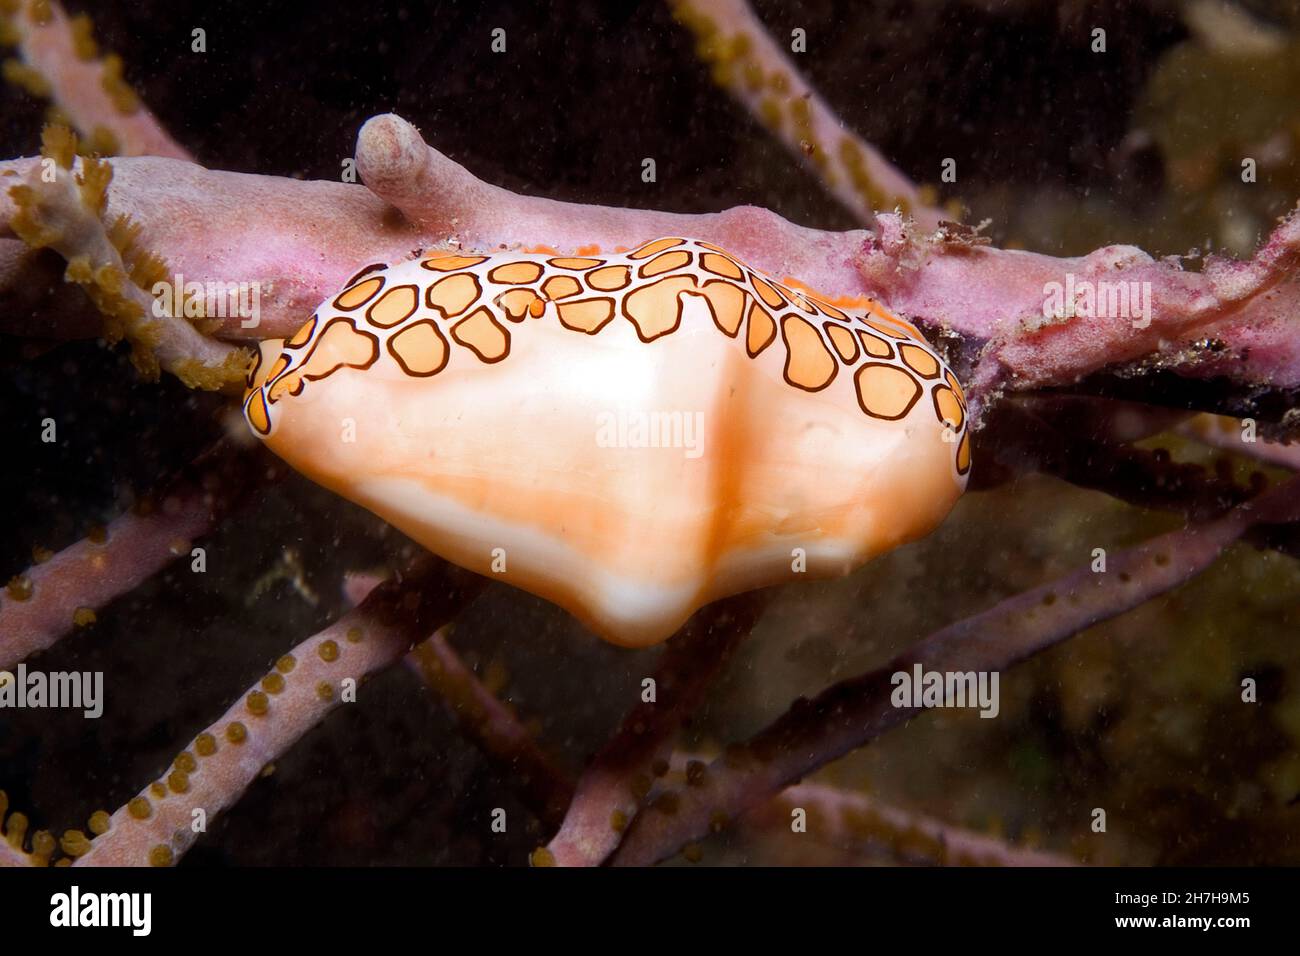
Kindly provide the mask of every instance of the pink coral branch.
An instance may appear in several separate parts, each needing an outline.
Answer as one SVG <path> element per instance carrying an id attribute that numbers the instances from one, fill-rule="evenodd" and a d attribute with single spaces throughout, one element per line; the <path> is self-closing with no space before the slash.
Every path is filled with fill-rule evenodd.
<path id="1" fill-rule="evenodd" d="M 165 250 L 172 270 L 196 281 L 256 281 L 263 288 L 260 325 L 244 329 L 236 319 L 225 320 L 218 333 L 231 340 L 289 335 L 362 264 L 402 260 L 421 248 L 450 243 L 477 250 L 540 245 L 566 250 L 627 247 L 658 235 L 687 234 L 728 247 L 766 272 L 801 279 L 830 296 L 873 295 L 938 333 L 956 338 L 976 405 L 1002 392 L 1067 384 L 1114 364 L 1141 359 L 1192 377 L 1217 376 L 1274 390 L 1300 387 L 1300 336 L 1294 333 L 1300 306 L 1300 282 L 1287 275 L 1300 244 L 1294 218 L 1283 223 L 1254 260 L 1242 263 L 1212 260 L 1201 274 L 1183 271 L 1177 262 L 1155 260 L 1133 247 L 1109 246 L 1084 257 L 1064 258 L 985 247 L 967 231 L 947 228 L 920 238 L 892 213 L 877 217 L 877 231 L 824 232 L 792 224 L 767 210 L 747 206 L 701 216 L 583 205 L 513 194 L 484 182 L 424 143 L 414 127 L 390 113 L 367 121 L 358 138 L 357 163 L 369 190 L 343 184 L 209 171 L 189 163 L 152 157 L 117 159 L 108 195 L 108 215 L 126 214 L 142 225 L 142 245 Z M 1131 318 L 1043 317 L 1049 283 L 1065 284 L 1071 275 L 1078 281 L 1128 281 L 1150 290 L 1151 324 L 1138 329 Z M 0 173 L 27 174 L 35 160 L 0 162 Z M 7 197 L 0 197 L 0 220 L 13 214 Z"/>
<path id="2" fill-rule="evenodd" d="M 1214 447 L 1253 458 L 1264 463 L 1300 472 L 1300 444 L 1284 444 L 1268 440 L 1256 435 L 1249 441 L 1244 438 L 1243 422 L 1223 416 L 1201 415 L 1186 423 L 1178 429 L 1180 433 Z"/>
<path id="3" fill-rule="evenodd" d="M 79 623 L 91 623 L 96 609 L 129 592 L 182 555 L 189 555 L 193 542 L 211 531 L 219 519 L 236 503 L 246 487 L 241 460 L 223 459 L 213 451 L 200 458 L 200 476 L 178 481 L 157 500 L 144 499 L 134 510 L 118 517 L 107 526 L 14 577 L 0 599 L 0 668 L 7 668 L 36 652 L 49 648 Z M 273 466 L 272 475 L 283 471 Z"/>
<path id="4" fill-rule="evenodd" d="M 573 783 L 542 749 L 511 708 L 490 692 L 462 660 L 447 640 L 450 626 L 443 628 L 410 652 L 406 659 L 412 668 L 443 701 L 456 719 L 463 733 L 489 756 L 509 770 L 517 795 L 542 822 L 551 827 L 558 826 L 573 796 Z"/>
<path id="5" fill-rule="evenodd" d="M 898 862 L 964 866 L 1011 866 L 1052 867 L 1075 866 L 1075 862 L 1059 855 L 1009 845 L 1000 839 L 973 832 L 885 803 L 871 796 L 818 783 L 803 783 L 786 788 L 780 795 L 746 814 L 740 821 L 745 828 L 767 831 L 790 828 L 794 809 L 803 809 L 807 815 L 807 836 L 829 847 L 852 853 L 887 851 Z"/>
<path id="6" fill-rule="evenodd" d="M 650 787 L 653 763 L 660 760 L 666 768 L 675 736 L 683 722 L 697 709 L 711 683 L 738 644 L 757 623 L 766 599 L 760 592 L 715 603 L 699 612 L 666 647 L 654 674 L 655 700 L 636 704 L 581 777 L 562 827 L 539 858 L 550 864 L 565 866 L 598 866 L 616 848 L 628 823 L 633 819 Z"/>
<path id="7" fill-rule="evenodd" d="M 543 244 L 567 252 L 590 246 L 611 249 L 633 246 L 658 236 L 687 235 L 721 244 L 768 272 L 799 277 L 831 293 L 851 292 L 862 284 L 851 270 L 849 237 L 865 238 L 866 232 L 832 233 L 796 225 L 767 210 L 751 206 L 738 207 L 719 213 L 685 214 L 561 202 L 539 197 L 521 196 L 485 183 L 425 143 L 417 129 L 399 117 L 389 113 L 369 119 L 358 134 L 357 167 L 368 188 L 422 229 L 426 243 L 456 241 L 473 250 Z"/>
<path id="8" fill-rule="evenodd" d="M 897 216 L 880 216 L 877 234 L 866 242 L 858 261 L 867 291 L 933 327 L 948 328 L 962 336 L 976 366 L 969 387 L 977 394 L 1071 384 L 1088 374 L 1118 363 L 1158 357 L 1161 365 L 1193 377 L 1225 376 L 1236 381 L 1269 383 L 1276 388 L 1300 387 L 1300 336 L 1296 332 L 1296 315 L 1300 313 L 1300 283 L 1292 273 L 1300 248 L 1300 218 L 1293 214 L 1282 222 L 1252 261 L 1209 260 L 1201 273 L 1185 272 L 1176 260 L 1157 261 L 1133 246 L 1108 246 L 1082 257 L 1061 258 L 916 236 Z M 1100 288 L 1107 307 L 1086 308 L 1088 291 Z M 1110 293 L 1128 295 L 1129 308 L 1110 308 Z M 1063 299 L 1073 290 L 1076 298 L 1058 311 L 1053 292 Z M 1149 302 L 1149 316 L 1140 313 Z"/>
<path id="9" fill-rule="evenodd" d="M 850 131 L 801 74 L 790 57 L 774 40 L 746 0 L 669 0 L 675 17 L 695 35 L 699 55 L 711 66 L 714 80 L 740 103 L 822 182 L 827 191 L 864 224 L 871 225 L 877 212 L 900 211 L 928 230 L 935 228 L 943 219 L 954 218 L 928 203 L 914 184 L 875 148 Z"/>
<path id="10" fill-rule="evenodd" d="M 177 143 L 128 87 L 121 74 L 122 62 L 114 54 L 100 59 L 91 34 L 89 18 L 85 14 L 70 20 L 56 1 L 44 0 L 39 3 L 24 3 L 16 13 L 0 14 L 6 21 L 26 69 L 19 71 L 7 70 L 32 91 L 47 94 L 93 148 L 105 155 L 158 156 L 191 161 L 191 154 Z"/>
<path id="11" fill-rule="evenodd" d="M 999 671 L 1066 639 L 1082 629 L 1125 612 L 1181 584 L 1208 568 L 1222 551 L 1255 525 L 1300 520 L 1300 479 L 1295 479 L 1211 522 L 1164 535 L 1110 558 L 1106 574 L 1094 573 L 1089 566 L 1001 602 L 989 610 L 937 631 L 882 667 L 833 686 L 811 701 L 800 701 L 775 722 L 710 765 L 696 786 L 679 791 L 670 812 L 649 812 L 637 817 L 611 862 L 642 866 L 663 859 L 723 822 L 736 818 L 796 781 L 921 712 L 919 708 L 893 706 L 891 676 L 919 664 L 929 671 Z"/>
<path id="12" fill-rule="evenodd" d="M 365 697 L 356 687 L 368 675 L 398 661 L 416 643 L 455 614 L 476 595 L 484 582 L 436 562 L 423 560 L 406 576 L 379 586 L 356 609 L 297 646 L 181 753 L 163 780 L 153 784 L 111 815 L 107 831 L 95 838 L 77 864 L 98 866 L 171 865 L 196 841 L 196 810 L 207 820 L 234 803 L 264 769 L 356 690 L 355 700 Z"/>
<path id="13" fill-rule="evenodd" d="M 120 338 L 124 333 L 135 344 L 137 365 L 146 370 L 167 369 L 192 387 L 221 388 L 241 379 L 250 357 L 246 352 L 204 335 L 177 314 L 157 307 L 156 299 L 133 281 L 132 268 L 146 261 L 134 256 L 133 266 L 126 263 L 123 248 L 135 249 L 119 232 L 117 242 L 103 215 L 104 190 L 112 175 L 112 168 L 100 161 L 78 161 L 74 168 L 70 154 L 72 143 L 66 143 L 67 154 L 56 157 L 48 141 L 53 177 L 47 177 L 45 169 L 33 165 L 23 181 L 8 188 L 8 197 L 17 205 L 9 226 L 34 248 L 53 248 L 69 262 L 65 277 L 83 286 L 105 317 L 108 331 Z M 63 138 L 47 129 L 47 140 L 57 142 Z"/>

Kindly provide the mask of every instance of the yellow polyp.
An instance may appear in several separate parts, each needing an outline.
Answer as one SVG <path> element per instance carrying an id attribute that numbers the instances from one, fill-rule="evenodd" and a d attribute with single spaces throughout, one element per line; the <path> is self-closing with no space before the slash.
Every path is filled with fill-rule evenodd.
<path id="1" fill-rule="evenodd" d="M 327 663 L 331 663 L 338 660 L 340 651 L 337 642 L 330 640 L 326 640 L 321 642 L 318 648 L 318 653 L 321 659 Z"/>
<path id="2" fill-rule="evenodd" d="M 28 10 L 31 19 L 33 23 L 39 26 L 47 25 L 53 21 L 53 13 L 49 0 L 31 0 Z"/>
<path id="3" fill-rule="evenodd" d="M 118 213 L 108 226 L 106 231 L 110 242 L 125 260 L 136 246 L 143 227 L 128 215 Z"/>
<path id="4" fill-rule="evenodd" d="M 531 867 L 553 867 L 557 864 L 553 853 L 547 847 L 539 847 L 531 853 L 529 858 Z"/>
<path id="5" fill-rule="evenodd" d="M 60 168 L 68 171 L 72 168 L 77 148 L 77 138 L 75 134 L 69 127 L 56 124 L 48 124 L 42 128 L 42 147 L 41 152 L 44 157 L 53 159 Z"/>
<path id="6" fill-rule="evenodd" d="M 148 857 L 148 861 L 151 866 L 158 867 L 168 867 L 172 865 L 174 861 L 174 855 L 172 850 L 166 845 L 159 844 L 153 847 L 149 852 Z"/>
<path id="7" fill-rule="evenodd" d="M 127 807 L 128 812 L 131 817 L 138 820 L 142 820 L 149 819 L 152 815 L 152 806 L 146 797 L 138 796 L 128 802 Z"/>
<path id="8" fill-rule="evenodd" d="M 232 722 L 226 729 L 225 735 L 229 742 L 236 745 L 244 743 L 247 739 L 248 735 L 247 728 L 240 722 Z"/>
<path id="9" fill-rule="evenodd" d="M 261 687 L 267 692 L 271 694 L 281 694 L 285 688 L 285 682 L 283 676 L 277 672 L 272 672 L 264 677 L 261 681 Z"/>
<path id="10" fill-rule="evenodd" d="M 0 66 L 0 75 L 8 82 L 34 96 L 41 98 L 49 98 L 52 92 L 49 82 L 39 71 L 16 59 L 8 58 Z"/>
<path id="11" fill-rule="evenodd" d="M 269 709 L 269 700 L 265 694 L 259 691 L 252 691 L 247 696 L 246 703 L 246 707 L 249 712 L 255 716 L 265 716 Z"/>
<path id="12" fill-rule="evenodd" d="M 139 373 L 142 380 L 152 382 L 159 380 L 161 373 L 161 367 L 156 357 L 152 352 L 142 348 L 133 348 L 131 354 L 132 363 Z"/>
<path id="13" fill-rule="evenodd" d="M 88 828 L 92 834 L 97 836 L 106 833 L 110 829 L 111 823 L 111 817 L 109 813 L 102 810 L 93 812 L 88 821 Z"/>
<path id="14" fill-rule="evenodd" d="M 688 843 L 683 847 L 682 852 L 683 857 L 690 863 L 697 863 L 701 861 L 703 857 L 703 850 L 700 844 L 696 843 Z"/>
<path id="15" fill-rule="evenodd" d="M 364 634 L 363 630 L 359 627 L 354 626 L 349 628 L 346 633 L 346 640 L 350 643 L 359 643 L 363 640 Z"/>
<path id="16" fill-rule="evenodd" d="M 16 46 L 21 43 L 22 35 L 11 21 L 0 15 L 0 45 L 9 46 Z"/>
<path id="17" fill-rule="evenodd" d="M 139 98 L 123 77 L 123 62 L 118 54 L 109 54 L 103 58 L 103 74 L 100 83 L 118 112 L 124 115 L 131 115 L 140 108 Z"/>
<path id="18" fill-rule="evenodd" d="M 160 799 L 166 797 L 168 792 L 166 786 L 157 780 L 150 785 L 150 791 L 155 797 Z"/>
<path id="19" fill-rule="evenodd" d="M 96 544 L 101 544 L 107 541 L 108 537 L 107 527 L 97 524 L 91 526 L 87 532 L 87 539 Z"/>
<path id="20" fill-rule="evenodd" d="M 81 197 L 85 206 L 98 217 L 103 215 L 107 202 L 107 190 L 113 175 L 113 168 L 107 161 L 96 159 L 87 159 L 83 161 L 81 174 L 77 177 Z"/>
<path id="21" fill-rule="evenodd" d="M 94 279 L 94 270 L 87 255 L 80 254 L 68 258 L 65 270 L 65 278 L 69 281 L 83 285 L 90 285 Z"/>
<path id="22" fill-rule="evenodd" d="M 83 143 L 81 151 L 82 156 L 103 157 L 115 156 L 121 153 L 121 144 L 116 134 L 107 127 L 97 124 L 92 129 Z"/>
<path id="23" fill-rule="evenodd" d="M 616 809 L 611 813 L 610 822 L 611 830 L 617 833 L 623 833 L 629 822 L 627 814 L 623 810 Z"/>
<path id="24" fill-rule="evenodd" d="M 169 370 L 188 387 L 208 391 L 218 391 L 243 382 L 246 370 L 251 360 L 252 353 L 248 349 L 241 348 L 230 351 L 218 366 L 209 366 L 195 359 L 185 359 Z"/>
<path id="25" fill-rule="evenodd" d="M 98 54 L 98 47 L 93 36 L 93 23 L 87 14 L 82 13 L 69 18 L 68 28 L 72 38 L 74 53 L 79 60 L 88 61 L 95 59 Z"/>
<path id="26" fill-rule="evenodd" d="M 47 863 L 58 848 L 58 842 L 48 830 L 40 830 L 32 835 L 32 857 Z"/>
<path id="27" fill-rule="evenodd" d="M 94 610 L 88 607 L 79 607 L 74 611 L 73 618 L 74 626 L 78 628 L 86 628 L 94 625 L 97 621 L 97 616 Z"/>
<path id="28" fill-rule="evenodd" d="M 206 732 L 199 735 L 195 741 L 195 751 L 201 757 L 206 757 L 214 755 L 217 751 L 218 747 L 216 739 L 212 734 Z"/>
<path id="29" fill-rule="evenodd" d="M 40 546 L 35 546 L 32 550 L 32 558 L 35 564 L 40 564 L 45 563 L 54 557 L 55 552 L 48 548 Z"/>
<path id="30" fill-rule="evenodd" d="M 322 681 L 317 684 L 316 690 L 318 698 L 327 702 L 332 701 L 334 696 L 334 690 L 332 685 L 324 681 Z"/>
<path id="31" fill-rule="evenodd" d="M 173 793 L 182 794 L 188 792 L 190 788 L 188 773 L 180 770 L 176 770 L 168 775 L 167 780 L 168 787 Z"/>
<path id="32" fill-rule="evenodd" d="M 187 751 L 183 751 L 177 757 L 174 762 L 174 767 L 178 770 L 188 773 L 194 773 L 198 768 L 197 759 L 192 754 Z"/>
<path id="33" fill-rule="evenodd" d="M 24 575 L 16 575 L 7 582 L 6 591 L 9 598 L 15 601 L 22 602 L 29 600 L 34 592 L 34 585 L 30 578 Z"/>
<path id="34" fill-rule="evenodd" d="M 17 208 L 10 221 L 10 225 L 16 235 L 20 238 L 31 248 L 38 249 L 54 245 L 62 239 L 63 234 L 60 230 L 44 221 L 40 214 L 37 200 L 34 190 L 26 184 L 19 184 L 10 188 L 9 193 Z"/>
<path id="35" fill-rule="evenodd" d="M 161 282 L 168 282 L 173 277 L 165 259 L 150 250 L 130 250 L 122 254 L 123 261 L 129 261 L 127 271 L 132 281 L 142 289 L 148 290 Z M 137 229 L 131 240 L 133 244 L 140 234 Z"/>
<path id="36" fill-rule="evenodd" d="M 91 842 L 82 831 L 74 830 L 67 830 L 59 842 L 60 847 L 67 856 L 75 858 L 84 855 L 91 847 Z"/>
<path id="37" fill-rule="evenodd" d="M 10 846 L 22 850 L 24 840 L 29 824 L 28 818 L 20 812 L 15 812 L 7 819 L 5 836 Z"/>

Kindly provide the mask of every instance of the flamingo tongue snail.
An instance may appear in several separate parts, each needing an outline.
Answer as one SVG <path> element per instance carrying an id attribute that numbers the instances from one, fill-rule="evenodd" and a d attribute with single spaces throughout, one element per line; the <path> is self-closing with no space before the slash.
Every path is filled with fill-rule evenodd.
<path id="1" fill-rule="evenodd" d="M 618 255 L 564 256 L 549 253 L 442 254 L 361 271 L 290 339 L 265 342 L 250 372 L 243 410 L 250 426 L 276 453 L 305 475 L 376 513 L 433 551 L 469 569 L 504 579 L 569 609 L 600 635 L 620 645 L 644 646 L 666 639 L 700 606 L 728 595 L 801 576 L 835 576 L 938 525 L 964 489 L 971 461 L 964 395 L 954 375 L 915 328 L 868 299 L 830 302 L 794 282 L 778 283 L 717 247 L 691 239 L 663 238 Z"/>

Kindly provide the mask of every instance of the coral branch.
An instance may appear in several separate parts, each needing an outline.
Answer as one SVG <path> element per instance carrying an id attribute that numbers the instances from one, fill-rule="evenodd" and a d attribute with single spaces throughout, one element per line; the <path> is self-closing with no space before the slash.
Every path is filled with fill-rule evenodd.
<path id="1" fill-rule="evenodd" d="M 990 248 L 968 231 L 948 227 L 920 238 L 892 213 L 877 217 L 877 231 L 824 232 L 795 225 L 766 210 L 746 206 L 703 216 L 582 205 L 517 195 L 483 182 L 424 143 L 413 126 L 391 114 L 369 119 L 358 137 L 357 164 L 370 190 L 346 185 L 207 171 L 191 164 L 153 157 L 116 159 L 106 214 L 127 216 L 140 227 L 139 241 L 148 248 L 166 249 L 171 269 L 195 281 L 258 282 L 263 289 L 260 326 L 244 329 L 237 320 L 223 319 L 218 334 L 232 338 L 289 336 L 362 263 L 400 261 L 420 248 L 455 242 L 469 249 L 546 245 L 564 250 L 626 247 L 659 235 L 685 234 L 724 245 L 764 271 L 804 281 L 830 296 L 872 295 L 919 321 L 951 346 L 976 407 L 1005 392 L 1073 384 L 1091 373 L 1128 362 L 1203 379 L 1218 376 L 1254 389 L 1254 400 L 1300 388 L 1300 281 L 1288 273 L 1300 247 L 1296 218 L 1283 222 L 1252 262 L 1211 259 L 1201 273 L 1185 272 L 1176 261 L 1157 261 L 1134 247 L 1108 246 L 1084 257 L 1064 258 Z M 1062 314 L 1044 318 L 1050 287 L 1127 281 L 1141 311 L 1149 293 L 1150 321 L 1121 312 L 1088 318 L 1074 303 L 1063 303 Z M 0 172 L 33 176 L 36 160 L 0 162 Z M 13 214 L 7 197 L 0 197 L 0 217 Z M 0 272 L 0 280 L 14 282 L 22 277 Z"/>
<path id="2" fill-rule="evenodd" d="M 666 767 L 679 726 L 697 709 L 706 691 L 738 643 L 755 625 L 767 600 L 760 592 L 718 602 L 700 611 L 680 634 L 671 639 L 662 655 L 654 676 L 656 692 L 655 701 L 638 703 L 626 716 L 617 733 L 609 740 L 582 775 L 562 827 L 547 847 L 534 854 L 534 862 L 562 866 L 599 866 L 615 848 L 649 790 L 656 761 Z"/>
<path id="3" fill-rule="evenodd" d="M 220 389 L 240 383 L 250 357 L 246 351 L 209 339 L 187 322 L 161 309 L 157 300 L 140 286 L 163 276 L 161 260 L 139 249 L 137 231 L 123 218 L 107 229 L 102 218 L 112 168 L 102 161 L 80 161 L 74 175 L 74 139 L 61 127 L 46 127 L 44 155 L 47 162 L 30 170 L 24 182 L 8 190 L 17 208 L 10 222 L 15 232 L 32 248 L 53 248 L 69 262 L 65 277 L 83 287 L 104 317 L 108 339 L 130 338 L 136 363 L 148 375 L 156 375 L 159 366 L 176 375 L 190 387 Z"/>
<path id="4" fill-rule="evenodd" d="M 808 837 L 842 851 L 884 850 L 898 862 L 964 866 L 1016 866 L 1049 867 L 1074 866 L 1075 862 L 1055 854 L 1015 847 L 993 837 L 975 833 L 882 802 L 871 796 L 816 783 L 805 783 L 789 787 L 772 800 L 747 813 L 740 821 L 745 828 L 767 830 L 790 829 L 792 812 L 797 808 L 807 812 Z"/>
<path id="5" fill-rule="evenodd" d="M 55 0 L 39 0 L 25 4 L 13 12 L 0 11 L 0 26 L 5 42 L 16 45 L 21 60 L 6 61 L 4 68 L 5 78 L 34 94 L 51 98 L 60 113 L 74 125 L 92 151 L 101 155 L 161 156 L 190 161 L 191 155 L 169 135 L 122 78 L 122 60 L 113 53 L 100 58 L 88 15 L 82 14 L 69 19 Z"/>
<path id="6" fill-rule="evenodd" d="M 1173 461 L 1167 453 L 1098 440 L 1058 396 L 1024 397 L 1000 405 L 989 421 L 986 459 L 988 467 L 1000 466 L 1013 474 L 1041 471 L 1084 488 L 1100 491 L 1139 507 L 1177 512 L 1193 522 L 1214 518 L 1248 498 L 1251 492 L 1224 478 L 1211 474 L 1201 465 Z"/>
<path id="7" fill-rule="evenodd" d="M 1292 470 L 1300 470 L 1300 444 L 1283 444 L 1258 437 L 1248 440 L 1244 436 L 1243 423 L 1230 417 L 1206 415 L 1200 415 L 1180 428 L 1180 433 L 1214 447 L 1251 457 L 1265 463 Z"/>
<path id="8" fill-rule="evenodd" d="M 509 706 L 495 697 L 463 662 L 447 640 L 451 628 L 449 624 L 409 653 L 407 660 L 430 688 L 441 697 L 467 737 L 509 771 L 518 796 L 548 827 L 558 827 L 573 796 L 573 784 L 540 747 Z"/>
<path id="9" fill-rule="evenodd" d="M 989 610 L 939 630 L 878 669 L 833 686 L 811 701 L 801 700 L 774 723 L 712 763 L 693 786 L 680 791 L 663 811 L 641 814 L 613 858 L 615 864 L 642 865 L 656 862 L 750 809 L 788 785 L 918 714 L 919 708 L 893 706 L 891 675 L 919 664 L 930 671 L 1000 671 L 1099 622 L 1118 615 L 1186 581 L 1208 568 L 1222 551 L 1255 525 L 1300 520 L 1300 482 L 1299 478 L 1241 506 L 1218 520 L 1167 534 L 1110 558 L 1104 575 L 1085 568 L 999 603 Z"/>
<path id="10" fill-rule="evenodd" d="M 629 248 L 657 236 L 687 235 L 721 244 L 755 265 L 779 275 L 795 275 L 830 293 L 849 293 L 862 284 L 847 266 L 852 247 L 844 244 L 845 237 L 865 238 L 866 233 L 831 233 L 795 225 L 767 210 L 749 206 L 708 214 L 684 214 L 569 203 L 518 194 L 484 183 L 425 143 L 415 127 L 391 113 L 369 119 L 358 134 L 357 167 L 369 189 L 421 228 L 427 244 L 455 239 L 469 248 L 488 250 L 496 247 L 540 244 L 571 251 L 584 247 Z"/>
<path id="11" fill-rule="evenodd" d="M 698 55 L 710 66 L 715 82 L 733 96 L 762 125 L 821 180 L 826 189 L 865 225 L 872 225 L 876 212 L 897 210 L 914 218 L 922 228 L 931 229 L 952 216 L 934 207 L 915 185 L 869 144 L 848 130 L 818 93 L 805 81 L 786 52 L 773 40 L 746 0 L 669 0 L 676 19 L 694 33 Z"/>
<path id="12" fill-rule="evenodd" d="M 176 759 L 168 773 L 110 816 L 106 830 L 91 842 L 71 841 L 79 865 L 173 865 L 198 838 L 194 824 L 198 810 L 206 821 L 234 803 L 265 766 L 277 758 L 351 694 L 366 675 L 397 662 L 416 643 L 455 614 L 478 593 L 483 581 L 426 558 L 401 579 L 382 584 L 358 607 L 321 632 L 298 645 L 219 719 L 196 737 Z"/>
<path id="13" fill-rule="evenodd" d="M 178 480 L 157 499 L 143 499 L 133 511 L 120 516 L 107 526 L 12 578 L 0 599 L 0 669 L 9 667 L 36 652 L 49 648 L 75 626 L 92 623 L 95 611 L 134 588 L 182 555 L 189 555 L 194 540 L 210 532 L 220 518 L 238 501 L 248 486 L 243 459 L 213 450 L 196 462 L 196 475 Z M 269 476 L 283 471 L 272 463 Z"/>
<path id="14" fill-rule="evenodd" d="M 1222 376 L 1240 382 L 1267 383 L 1278 389 L 1300 387 L 1300 336 L 1296 332 L 1300 285 L 1292 270 L 1300 249 L 1300 218 L 1293 214 L 1281 223 L 1253 260 L 1242 262 L 1211 258 L 1200 273 L 1184 272 L 1177 260 L 1157 261 L 1133 246 L 1108 246 L 1083 257 L 1063 258 L 954 243 L 951 238 L 919 238 L 896 216 L 879 216 L 877 235 L 866 242 L 858 263 L 868 291 L 928 324 L 958 332 L 973 372 L 968 390 L 985 397 L 1001 391 L 1070 384 L 1099 369 L 1138 359 L 1194 377 Z M 1076 299 L 1063 301 L 1071 289 Z"/>

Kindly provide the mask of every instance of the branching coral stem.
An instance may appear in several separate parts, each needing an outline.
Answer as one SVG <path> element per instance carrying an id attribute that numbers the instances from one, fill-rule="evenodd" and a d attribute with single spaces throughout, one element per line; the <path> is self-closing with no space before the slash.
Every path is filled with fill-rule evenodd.
<path id="1" fill-rule="evenodd" d="M 106 832 L 96 837 L 76 862 L 80 865 L 172 865 L 197 839 L 196 819 L 207 821 L 234 803 L 264 768 L 292 746 L 303 734 L 343 702 L 363 699 L 365 691 L 356 689 L 365 676 L 396 662 L 415 644 L 453 616 L 479 592 L 483 580 L 425 558 L 402 577 L 378 586 L 360 605 L 327 628 L 294 648 L 178 756 L 165 775 L 111 815 Z"/>
<path id="2" fill-rule="evenodd" d="M 871 225 L 877 212 L 900 211 L 926 229 L 933 229 L 943 220 L 955 217 L 942 211 L 876 149 L 846 128 L 822 97 L 805 80 L 788 54 L 776 43 L 746 0 L 669 0 L 675 18 L 694 33 L 698 55 L 710 66 L 715 82 L 736 99 L 823 183 L 826 189 L 864 225 Z"/>
<path id="3" fill-rule="evenodd" d="M 548 828 L 558 826 L 573 796 L 573 784 L 542 749 L 510 707 L 491 693 L 459 656 L 448 640 L 451 629 L 448 625 L 407 654 L 407 662 L 451 711 L 465 736 L 509 771 L 517 794 Z"/>
<path id="4" fill-rule="evenodd" d="M 9 41 L 16 43 L 21 62 L 14 60 L 5 65 L 6 78 L 25 86 L 31 92 L 49 96 L 94 151 L 102 155 L 152 155 L 191 161 L 192 156 L 172 138 L 123 80 L 121 59 L 113 54 L 101 57 L 91 33 L 90 18 L 84 14 L 69 18 L 56 0 L 22 3 L 14 13 L 0 13 L 0 21 Z"/>
<path id="5" fill-rule="evenodd" d="M 10 225 L 31 248 L 53 248 L 68 261 L 66 278 L 82 286 L 105 318 L 106 335 L 111 341 L 125 336 L 133 342 L 135 363 L 147 374 L 155 374 L 161 366 L 191 387 L 214 389 L 233 387 L 241 381 L 250 356 L 243 350 L 208 337 L 184 320 L 160 308 L 157 300 L 134 281 L 141 277 L 157 278 L 163 273 L 161 261 L 144 252 L 127 265 L 123 250 L 134 251 L 138 232 L 127 220 L 119 220 L 113 229 L 106 227 L 103 218 L 112 168 L 104 161 L 78 161 L 74 167 L 75 139 L 60 127 L 46 127 L 44 161 L 31 169 L 24 181 L 7 190 L 17 207 Z"/>
<path id="6" fill-rule="evenodd" d="M 1012 866 L 1055 867 L 1075 865 L 1073 861 L 1056 854 L 1012 846 L 997 838 L 955 827 L 938 820 L 891 805 L 869 795 L 817 783 L 802 783 L 787 788 L 778 796 L 745 815 L 740 822 L 746 829 L 771 830 L 783 828 L 789 832 L 794 809 L 806 812 L 808 837 L 830 847 L 856 855 L 885 852 L 899 863 L 968 866 Z"/>
<path id="7" fill-rule="evenodd" d="M 198 459 L 191 475 L 177 481 L 157 498 L 146 498 L 107 525 L 12 578 L 0 596 L 0 669 L 8 668 L 36 652 L 47 649 L 75 627 L 94 622 L 94 612 L 116 598 L 127 593 L 181 556 L 189 556 L 195 540 L 207 534 L 241 497 L 248 483 L 244 459 L 215 449 Z M 283 472 L 274 464 L 266 479 Z"/>
<path id="8" fill-rule="evenodd" d="M 1183 583 L 1208 568 L 1224 549 L 1255 525 L 1300 520 L 1300 479 L 1296 479 L 1234 509 L 1222 518 L 1161 536 L 1109 558 L 1106 573 L 1094 573 L 1090 566 L 1006 600 L 984 612 L 937 631 L 880 668 L 833 686 L 812 700 L 800 700 L 777 721 L 711 763 L 697 785 L 678 792 L 670 813 L 653 811 L 639 815 L 612 860 L 615 864 L 649 865 L 751 809 L 789 785 L 921 712 L 891 704 L 891 675 L 918 665 L 937 671 L 1000 671 L 1101 621 L 1114 617 Z"/>
<path id="9" fill-rule="evenodd" d="M 628 823 L 634 818 L 651 786 L 656 762 L 667 768 L 674 738 L 681 725 L 698 708 L 708 688 L 737 645 L 755 625 L 767 600 L 759 591 L 718 602 L 698 612 L 684 630 L 670 640 L 656 668 L 654 701 L 641 700 L 625 717 L 619 729 L 602 748 L 581 777 L 562 827 L 546 848 L 534 855 L 534 860 L 561 866 L 590 866 L 600 864 L 616 848 Z"/>

